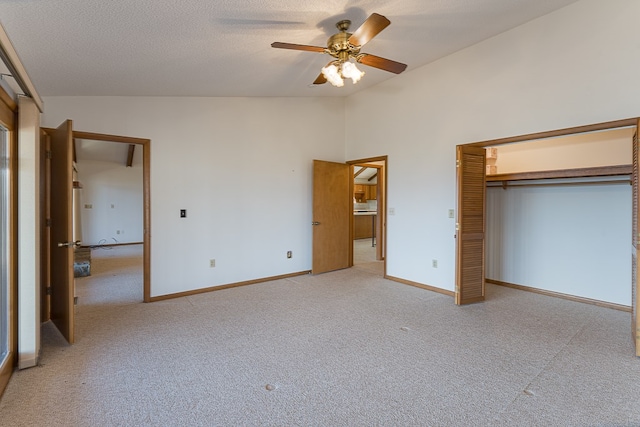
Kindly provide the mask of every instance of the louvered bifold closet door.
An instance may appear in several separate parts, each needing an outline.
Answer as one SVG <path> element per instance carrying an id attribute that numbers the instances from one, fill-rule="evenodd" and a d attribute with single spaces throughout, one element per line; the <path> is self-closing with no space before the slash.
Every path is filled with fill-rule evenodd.
<path id="1" fill-rule="evenodd" d="M 640 130 L 640 118 L 633 138 L 632 173 L 632 268 L 632 337 L 635 347 L 636 356 L 640 356 L 640 319 L 638 316 L 638 307 L 640 304 L 640 295 L 638 292 L 638 271 L 637 267 L 638 261 L 638 244 L 639 238 L 638 234 L 640 231 L 638 210 L 639 204 L 639 185 L 640 155 L 638 131 Z"/>
<path id="2" fill-rule="evenodd" d="M 455 302 L 459 305 L 483 301 L 485 294 L 484 260 L 485 246 L 485 197 L 486 187 L 485 180 L 486 162 L 485 149 L 481 147 L 457 146 L 457 181 L 458 197 L 457 202 L 456 265 L 456 283 Z"/>

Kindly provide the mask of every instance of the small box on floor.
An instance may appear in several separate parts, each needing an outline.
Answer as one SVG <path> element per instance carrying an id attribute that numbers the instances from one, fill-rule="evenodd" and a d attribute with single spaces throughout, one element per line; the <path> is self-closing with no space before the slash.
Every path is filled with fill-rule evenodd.
<path id="1" fill-rule="evenodd" d="M 77 262 L 74 262 L 74 277 L 83 277 L 90 276 L 91 274 L 90 269 L 91 271 L 91 265 L 90 261 L 81 261 Z"/>

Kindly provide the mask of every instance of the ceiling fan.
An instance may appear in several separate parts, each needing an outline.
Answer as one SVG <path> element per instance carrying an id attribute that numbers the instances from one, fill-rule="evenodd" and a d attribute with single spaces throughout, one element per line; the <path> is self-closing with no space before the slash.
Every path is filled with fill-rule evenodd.
<path id="1" fill-rule="evenodd" d="M 407 65 L 370 54 L 360 52 L 361 47 L 368 42 L 388 26 L 390 22 L 387 18 L 374 12 L 365 21 L 354 33 L 347 32 L 351 24 L 351 20 L 341 20 L 335 26 L 341 31 L 328 38 L 327 47 L 305 45 L 277 42 L 270 44 L 274 48 L 298 50 L 330 54 L 334 59 L 322 68 L 321 72 L 313 83 L 315 85 L 325 84 L 328 80 L 332 85 L 340 87 L 344 85 L 344 78 L 351 78 L 355 85 L 365 73 L 358 69 L 352 59 L 356 62 L 396 74 L 400 74 L 406 69 Z"/>

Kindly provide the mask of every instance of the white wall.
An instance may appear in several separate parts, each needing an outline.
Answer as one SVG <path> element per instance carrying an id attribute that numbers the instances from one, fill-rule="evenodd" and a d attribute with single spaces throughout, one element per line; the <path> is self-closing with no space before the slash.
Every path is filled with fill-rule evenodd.
<path id="1" fill-rule="evenodd" d="M 387 271 L 389 275 L 454 291 L 455 271 L 454 220 L 447 218 L 447 209 L 454 207 L 456 194 L 455 145 L 640 116 L 640 104 L 637 98 L 637 71 L 640 67 L 640 34 L 637 30 L 637 18 L 640 14 L 640 2 L 633 0 L 602 1 L 598 0 L 583 0 L 426 66 L 406 72 L 364 92 L 348 97 L 346 105 L 346 139 L 348 160 L 388 154 L 388 208 L 396 211 L 388 217 Z M 438 259 L 438 268 L 431 268 L 431 259 Z"/>
<path id="2" fill-rule="evenodd" d="M 635 128 L 623 128 L 604 131 L 586 133 L 513 144 L 502 145 L 497 148 L 498 156 L 495 164 L 499 174 L 508 173 L 553 170 L 592 167 L 624 165 L 631 165 L 632 139 Z"/>
<path id="3" fill-rule="evenodd" d="M 311 266 L 311 215 L 312 159 L 344 161 L 344 100 L 322 98 L 190 98 L 134 97 L 46 97 L 43 126 L 55 126 L 69 117 L 77 130 L 145 138 L 151 139 L 151 295 L 155 296 L 308 270 Z M 187 209 L 187 218 L 179 219 L 179 209 Z M 209 268 L 209 259 L 216 259 L 216 268 Z M 286 259 L 287 250 L 293 251 L 293 259 Z M 331 126 L 318 128 L 318 123 L 331 123 Z"/>
<path id="4" fill-rule="evenodd" d="M 631 260 L 629 254 L 629 244 L 631 237 L 631 187 L 627 181 L 614 184 L 595 184 L 575 186 L 511 186 L 504 190 L 501 186 L 487 189 L 486 277 L 495 280 L 630 306 L 631 302 Z"/>
<path id="5" fill-rule="evenodd" d="M 125 167 L 124 160 L 119 163 L 91 160 L 83 160 L 78 163 L 78 177 L 83 187 L 79 192 L 81 200 L 80 204 L 82 235 L 83 245 L 89 245 L 143 242 L 143 172 L 141 160 L 143 150 L 139 148 L 134 151 L 134 157 L 138 158 L 131 167 Z"/>

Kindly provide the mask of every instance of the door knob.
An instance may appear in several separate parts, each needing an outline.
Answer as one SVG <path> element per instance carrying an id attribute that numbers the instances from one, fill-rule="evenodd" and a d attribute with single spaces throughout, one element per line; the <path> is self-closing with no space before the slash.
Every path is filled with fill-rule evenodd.
<path id="1" fill-rule="evenodd" d="M 79 240 L 72 242 L 60 242 L 58 243 L 58 247 L 67 247 L 67 248 L 71 247 L 73 248 L 78 247 L 81 245 L 81 241 Z"/>

